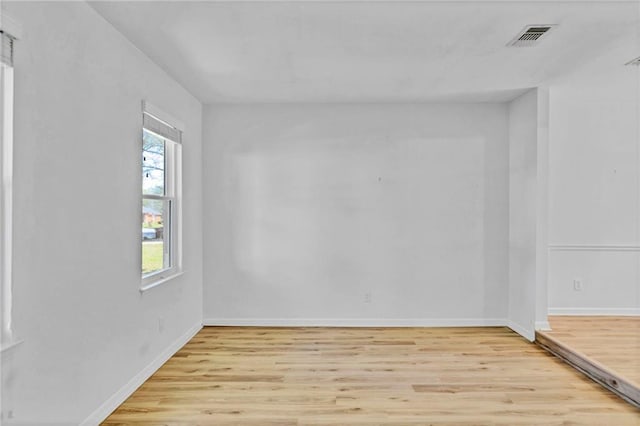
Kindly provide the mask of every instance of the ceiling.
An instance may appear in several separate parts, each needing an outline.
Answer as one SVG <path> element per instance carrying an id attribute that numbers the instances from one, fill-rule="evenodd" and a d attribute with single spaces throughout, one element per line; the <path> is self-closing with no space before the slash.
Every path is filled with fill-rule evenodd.
<path id="1" fill-rule="evenodd" d="M 390 2 L 379 1 L 323 2 L 234 2 L 108 1 L 89 4 L 161 67 L 204 103 L 285 102 L 364 102 L 501 101 L 510 100 L 527 88 L 534 87 L 580 66 L 623 40 L 638 39 L 640 8 L 636 2 L 560 2 L 523 1 L 501 2 Z M 557 28 L 535 47 L 515 48 L 505 46 L 517 33 L 529 24 L 558 24 Z M 640 48 L 624 54 L 617 66 L 640 54 Z"/>

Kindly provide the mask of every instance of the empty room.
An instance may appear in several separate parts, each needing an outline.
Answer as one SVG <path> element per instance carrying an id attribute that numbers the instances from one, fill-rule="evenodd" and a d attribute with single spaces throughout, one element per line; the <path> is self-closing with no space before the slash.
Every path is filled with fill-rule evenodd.
<path id="1" fill-rule="evenodd" d="M 467 0 L 129 1 L 0 1 L 0 148 L 0 424 L 5 425 L 279 425 L 640 425 L 640 1 Z"/>

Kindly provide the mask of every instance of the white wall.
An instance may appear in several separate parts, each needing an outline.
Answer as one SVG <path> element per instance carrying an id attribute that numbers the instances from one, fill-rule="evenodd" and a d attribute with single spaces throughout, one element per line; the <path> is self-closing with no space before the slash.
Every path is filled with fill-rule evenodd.
<path id="1" fill-rule="evenodd" d="M 553 82 L 550 88 L 550 157 L 549 300 L 550 313 L 579 313 L 640 314 L 640 156 L 638 68 L 621 65 L 637 54 L 636 44 L 632 38 L 623 40 L 606 53 L 579 67 L 577 71 Z M 577 279 L 582 282 L 582 291 L 575 291 L 573 282 Z"/>
<path id="2" fill-rule="evenodd" d="M 4 10 L 23 25 L 23 38 L 16 43 L 15 82 L 14 333 L 25 342 L 3 355 L 2 397 L 5 416 L 11 410 L 15 424 L 79 424 L 174 343 L 202 324 L 201 160 L 201 104 L 157 67 L 84 2 L 54 3 L 2 3 Z M 141 295 L 140 291 L 140 197 L 141 99 L 147 99 L 186 123 L 184 138 L 184 276 Z"/>
<path id="3" fill-rule="evenodd" d="M 535 219 L 536 227 L 536 287 L 535 310 L 535 321 L 534 325 L 536 330 L 550 330 L 550 325 L 548 319 L 548 286 L 549 266 L 548 243 L 549 233 L 548 229 L 549 225 L 549 119 L 550 115 L 549 92 L 547 87 L 536 87 L 537 105 L 536 121 L 537 125 L 536 158 L 536 215 Z"/>
<path id="4" fill-rule="evenodd" d="M 536 326 L 537 306 L 542 305 L 539 317 L 540 323 L 546 323 L 546 246 L 539 247 L 539 240 L 546 236 L 546 224 L 545 182 L 540 180 L 544 173 L 545 160 L 540 158 L 539 137 L 543 132 L 539 130 L 539 90 L 531 90 L 509 103 L 509 266 L 509 292 L 508 313 L 509 323 L 512 328 L 533 341 Z"/>
<path id="5" fill-rule="evenodd" d="M 204 308 L 205 324 L 481 324 L 504 323 L 507 305 L 508 171 L 507 110 L 505 104 L 433 105 L 285 105 L 215 106 L 204 108 L 204 203 L 205 269 Z"/>

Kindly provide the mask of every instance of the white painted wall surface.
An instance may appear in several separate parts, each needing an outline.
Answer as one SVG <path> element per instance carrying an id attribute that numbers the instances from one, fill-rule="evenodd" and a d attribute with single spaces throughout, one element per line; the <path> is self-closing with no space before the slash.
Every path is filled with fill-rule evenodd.
<path id="1" fill-rule="evenodd" d="M 508 107 L 509 111 L 509 261 L 508 316 L 511 327 L 530 339 L 534 338 L 537 280 L 538 275 L 537 236 L 537 193 L 538 189 L 537 180 L 538 103 L 537 90 L 532 90 L 510 102 Z"/>
<path id="2" fill-rule="evenodd" d="M 205 324 L 369 324 L 392 325 L 505 323 L 507 302 L 508 169 L 507 110 L 505 104 L 431 105 L 317 105 L 212 106 L 204 109 L 204 206 L 205 268 L 204 310 Z"/>
<path id="3" fill-rule="evenodd" d="M 548 319 L 548 283 L 549 267 L 548 244 L 549 233 L 548 229 L 549 223 L 549 118 L 550 111 L 549 106 L 549 91 L 547 87 L 539 87 L 535 89 L 537 100 L 537 111 L 535 119 L 537 124 L 536 147 L 536 215 L 535 219 L 536 231 L 536 286 L 535 309 L 535 320 L 534 325 L 536 330 L 547 330 L 551 328 Z"/>
<path id="4" fill-rule="evenodd" d="M 550 157 L 549 304 L 551 313 L 584 314 L 640 314 L 640 149 L 639 68 L 621 65 L 636 55 L 638 50 L 633 38 L 628 38 L 613 47 L 604 55 L 595 58 L 573 73 L 553 82 L 550 89 Z M 574 291 L 574 279 L 582 283 L 582 291 Z"/>
<path id="5" fill-rule="evenodd" d="M 3 357 L 2 397 L 5 416 L 11 410 L 14 418 L 7 424 L 79 424 L 166 350 L 200 324 L 202 316 L 201 159 L 201 104 L 157 67 L 84 2 L 54 3 L 2 3 L 2 8 L 23 25 L 22 39 L 16 45 L 15 78 L 14 301 L 14 331 L 25 342 Z M 186 123 L 184 138 L 184 276 L 141 295 L 140 291 L 141 99 L 147 99 Z"/>

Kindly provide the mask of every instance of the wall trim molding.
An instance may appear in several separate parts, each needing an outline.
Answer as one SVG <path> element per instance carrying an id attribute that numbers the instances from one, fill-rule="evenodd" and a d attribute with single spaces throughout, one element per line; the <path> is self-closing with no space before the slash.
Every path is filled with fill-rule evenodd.
<path id="1" fill-rule="evenodd" d="M 547 331 L 551 330 L 551 327 L 549 321 L 536 321 L 535 324 L 535 330 L 538 331 Z"/>
<path id="2" fill-rule="evenodd" d="M 82 426 L 91 426 L 100 424 L 103 421 L 153 374 L 168 360 L 190 340 L 202 329 L 202 324 L 198 323 L 190 328 L 181 336 L 172 343 L 164 350 L 152 361 L 118 390 L 80 424 Z"/>
<path id="3" fill-rule="evenodd" d="M 599 244 L 549 244 L 548 247 L 549 251 L 617 251 L 623 251 L 640 252 L 640 246 L 636 245 L 621 245 Z"/>
<path id="4" fill-rule="evenodd" d="M 252 326 L 275 327 L 298 327 L 302 326 L 313 327 L 458 327 L 507 326 L 507 320 L 503 318 L 424 318 L 404 319 L 348 318 L 206 318 L 202 321 L 204 326 Z"/>
<path id="5" fill-rule="evenodd" d="M 548 310 L 549 315 L 587 316 L 640 316 L 640 308 L 596 308 L 590 307 L 586 308 L 560 307 L 550 307 Z"/>
<path id="6" fill-rule="evenodd" d="M 202 321 L 204 326 L 242 326 L 265 327 L 507 327 L 524 338 L 532 342 L 535 338 L 535 332 L 519 325 L 505 318 L 426 318 L 404 319 L 346 318 L 206 318 Z"/>
<path id="7" fill-rule="evenodd" d="M 535 341 L 535 333 L 534 331 L 511 320 L 508 320 L 507 325 L 513 331 L 531 342 Z"/>

